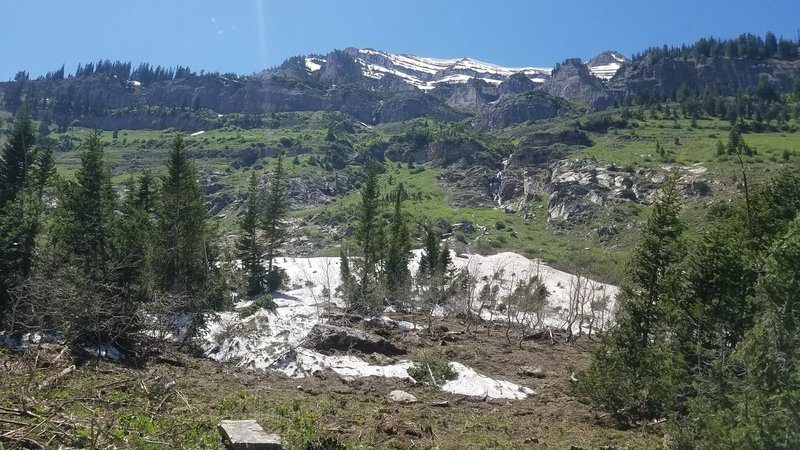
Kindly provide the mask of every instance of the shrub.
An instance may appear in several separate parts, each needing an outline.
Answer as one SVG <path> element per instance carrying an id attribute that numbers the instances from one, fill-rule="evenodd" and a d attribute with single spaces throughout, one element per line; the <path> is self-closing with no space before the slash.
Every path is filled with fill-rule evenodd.
<path id="1" fill-rule="evenodd" d="M 249 305 L 238 310 L 238 314 L 240 318 L 246 318 L 251 316 L 260 310 L 265 309 L 269 311 L 273 311 L 276 309 L 276 305 L 273 300 L 271 296 L 265 295 L 256 299 Z"/>
<path id="2" fill-rule="evenodd" d="M 416 380 L 425 384 L 429 384 L 433 381 L 435 385 L 440 385 L 447 381 L 455 378 L 456 374 L 452 369 L 448 360 L 441 354 L 433 350 L 426 350 L 419 353 L 416 359 L 415 364 L 409 371 L 409 375 Z"/>
<path id="3" fill-rule="evenodd" d="M 287 285 L 288 285 L 290 279 L 288 275 L 284 269 L 274 266 L 273 265 L 273 270 L 267 274 L 266 281 L 266 288 L 268 292 L 274 292 Z"/>

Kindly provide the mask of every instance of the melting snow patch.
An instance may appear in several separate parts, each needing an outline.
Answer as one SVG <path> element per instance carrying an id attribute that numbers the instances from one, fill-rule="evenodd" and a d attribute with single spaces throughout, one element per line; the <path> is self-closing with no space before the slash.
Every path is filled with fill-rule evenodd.
<path id="1" fill-rule="evenodd" d="M 419 330 L 425 329 L 427 327 L 420 325 L 416 324 L 412 322 L 392 319 L 387 316 L 383 316 L 379 318 L 384 324 L 396 326 L 399 329 L 404 331 Z"/>
<path id="2" fill-rule="evenodd" d="M 203 130 L 199 131 L 198 131 L 194 133 L 191 133 L 190 136 L 198 136 L 205 133 L 205 131 Z"/>
<path id="3" fill-rule="evenodd" d="M 506 381 L 496 380 L 479 374 L 472 369 L 457 362 L 451 362 L 450 367 L 457 373 L 457 377 L 453 380 L 448 381 L 442 386 L 442 390 L 448 392 L 461 395 L 485 397 L 499 399 L 510 399 L 517 400 L 526 398 L 527 396 L 535 394 L 534 390 Z"/>
<path id="4" fill-rule="evenodd" d="M 323 370 L 327 368 L 346 379 L 350 379 L 373 376 L 404 379 L 409 378 L 408 370 L 413 364 L 408 361 L 402 361 L 396 364 L 388 365 L 374 365 L 352 355 L 340 355 L 328 356 L 312 350 L 302 348 L 298 348 L 281 361 L 275 364 L 274 369 L 294 378 L 302 378 Z"/>
<path id="5" fill-rule="evenodd" d="M 99 346 L 89 347 L 84 347 L 84 350 L 91 355 L 98 357 L 107 359 L 114 362 L 118 362 L 123 361 L 124 357 L 121 351 L 116 346 L 110 345 L 103 345 Z"/>
<path id="6" fill-rule="evenodd" d="M 20 336 L 12 336 L 4 332 L 0 332 L 0 347 L 5 347 L 14 350 L 22 350 L 44 344 L 63 344 L 65 340 L 59 333 L 48 333 L 44 334 L 36 332 L 34 333 L 25 333 Z"/>

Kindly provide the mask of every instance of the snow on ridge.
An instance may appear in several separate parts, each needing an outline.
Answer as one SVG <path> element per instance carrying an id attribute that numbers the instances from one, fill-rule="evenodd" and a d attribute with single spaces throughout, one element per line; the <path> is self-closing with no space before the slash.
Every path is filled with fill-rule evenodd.
<path id="1" fill-rule="evenodd" d="M 484 62 L 470 58 L 448 59 L 438 59 L 405 54 L 395 54 L 367 48 L 358 50 L 357 62 L 361 65 L 365 76 L 375 79 L 381 79 L 387 72 L 399 77 L 408 83 L 422 90 L 434 89 L 438 83 L 458 84 L 467 82 L 470 78 L 480 79 L 493 84 L 498 84 L 512 75 L 518 73 L 522 73 L 536 82 L 544 82 L 544 77 L 550 74 L 552 69 L 548 68 L 526 67 L 512 68 Z M 376 63 L 378 58 L 384 58 L 386 62 Z"/>
<path id="2" fill-rule="evenodd" d="M 315 72 L 321 69 L 321 64 L 326 62 L 326 60 L 321 58 L 305 57 L 305 63 L 306 69 L 310 72 Z"/>
<path id="3" fill-rule="evenodd" d="M 461 58 L 454 66 L 454 68 L 463 68 L 483 73 L 495 74 L 505 76 L 509 76 L 521 72 L 527 75 L 530 74 L 550 74 L 552 69 L 548 68 L 526 67 L 512 68 L 484 62 L 469 58 Z"/>
<path id="4" fill-rule="evenodd" d="M 604 80 L 608 80 L 612 78 L 620 68 L 622 64 L 626 62 L 626 58 L 617 52 L 613 51 L 607 51 L 589 60 L 587 65 L 591 74 Z"/>
<path id="5" fill-rule="evenodd" d="M 589 68 L 591 74 L 599 78 L 606 80 L 612 79 L 621 66 L 621 64 L 617 63 L 612 63 L 608 64 L 595 66 Z"/>

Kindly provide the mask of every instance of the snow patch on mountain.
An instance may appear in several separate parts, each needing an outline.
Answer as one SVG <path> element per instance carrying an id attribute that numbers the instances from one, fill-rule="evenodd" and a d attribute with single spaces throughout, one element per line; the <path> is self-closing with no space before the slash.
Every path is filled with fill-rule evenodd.
<path id="1" fill-rule="evenodd" d="M 310 72 L 315 72 L 321 69 L 322 65 L 327 61 L 325 59 L 313 57 L 306 57 L 305 62 L 306 69 Z"/>
<path id="2" fill-rule="evenodd" d="M 606 51 L 588 61 L 587 66 L 591 74 L 603 80 L 610 80 L 614 76 L 621 66 L 627 59 L 616 51 Z"/>
<path id="3" fill-rule="evenodd" d="M 511 68 L 476 60 L 471 58 L 449 59 L 441 59 L 421 57 L 405 54 L 395 54 L 372 49 L 350 49 L 356 60 L 361 66 L 364 74 L 368 78 L 381 79 L 389 74 L 399 77 L 407 83 L 422 90 L 430 90 L 441 84 L 462 84 L 467 82 L 471 79 L 478 79 L 497 86 L 515 73 L 522 73 L 535 82 L 543 82 L 551 72 L 550 68 L 527 67 Z"/>

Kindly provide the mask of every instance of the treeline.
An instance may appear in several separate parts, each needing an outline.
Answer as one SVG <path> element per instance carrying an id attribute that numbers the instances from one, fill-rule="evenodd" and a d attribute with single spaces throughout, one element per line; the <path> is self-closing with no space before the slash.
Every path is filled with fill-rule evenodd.
<path id="1" fill-rule="evenodd" d="M 168 67 L 162 67 L 161 65 L 153 66 L 148 63 L 140 63 L 137 67 L 133 67 L 131 62 L 113 61 L 106 59 L 95 62 L 90 62 L 85 64 L 79 63 L 74 75 L 76 77 L 87 77 L 93 75 L 107 75 L 122 80 L 134 80 L 146 84 L 163 81 L 185 78 L 197 75 L 188 67 L 184 67 L 179 65 L 174 68 Z M 45 79 L 54 79 L 56 80 L 64 78 L 64 66 L 60 70 L 46 74 Z"/>
<path id="2" fill-rule="evenodd" d="M 110 172 L 105 165 L 100 131 L 91 132 L 84 140 L 80 166 L 73 181 L 62 178 L 55 171 L 52 149 L 47 142 L 37 146 L 36 129 L 25 107 L 16 116 L 10 136 L 4 141 L 0 163 L 0 323 L 7 339 L 15 339 L 28 332 L 59 338 L 75 348 L 115 346 L 130 354 L 138 354 L 145 348 L 140 344 L 156 332 L 188 338 L 202 327 L 206 312 L 221 308 L 229 301 L 227 281 L 218 257 L 217 236 L 208 216 L 194 167 L 187 156 L 183 139 L 179 134 L 173 138 L 164 178 L 158 179 L 146 171 L 130 186 L 126 195 L 120 196 L 112 184 Z"/>
<path id="3" fill-rule="evenodd" d="M 761 76 L 756 86 L 749 89 L 737 89 L 732 97 L 723 96 L 713 86 L 700 90 L 694 89 L 683 83 L 673 94 L 663 94 L 656 91 L 643 90 L 625 95 L 615 106 L 622 107 L 625 120 L 633 116 L 645 121 L 647 111 L 652 118 L 677 118 L 698 119 L 702 117 L 717 117 L 731 122 L 750 121 L 754 131 L 765 131 L 774 123 L 780 126 L 784 125 L 791 119 L 800 120 L 800 78 L 795 79 L 790 93 L 781 93 L 771 84 L 767 76 Z M 630 109 L 636 106 L 640 107 L 638 111 Z"/>
<path id="4" fill-rule="evenodd" d="M 717 206 L 708 215 L 717 219 L 696 237 L 691 239 L 680 216 L 681 198 L 674 175 L 654 206 L 629 264 L 628 277 L 620 289 L 616 326 L 604 335 L 593 353 L 590 367 L 579 376 L 579 391 L 607 409 L 620 420 L 629 423 L 666 422 L 668 447 L 677 448 L 800 448 L 800 276 L 800 182 L 795 169 L 786 169 L 764 186 L 749 189 L 744 171 L 744 199 L 735 206 Z"/>
<path id="5" fill-rule="evenodd" d="M 732 39 L 720 39 L 712 37 L 701 39 L 690 45 L 653 47 L 649 48 L 643 52 L 635 54 L 631 59 L 632 63 L 647 59 L 652 61 L 685 59 L 718 58 L 722 57 L 733 59 L 741 58 L 746 59 L 752 59 L 773 58 L 787 60 L 796 60 L 800 55 L 798 48 L 800 42 L 786 39 L 782 37 L 778 38 L 771 32 L 767 32 L 763 37 L 747 33 Z"/>

